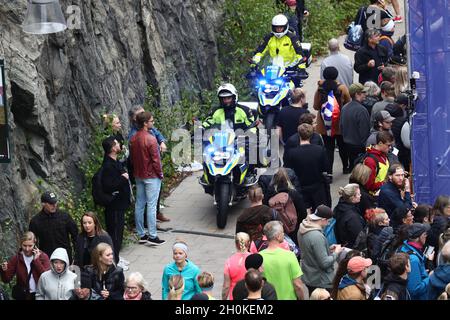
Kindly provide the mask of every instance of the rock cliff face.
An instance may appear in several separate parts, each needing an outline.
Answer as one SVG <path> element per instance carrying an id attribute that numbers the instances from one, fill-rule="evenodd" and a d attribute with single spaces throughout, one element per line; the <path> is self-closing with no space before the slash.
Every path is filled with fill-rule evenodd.
<path id="1" fill-rule="evenodd" d="M 22 31 L 21 24 L 25 16 L 27 0 L 0 0 L 0 57 L 5 59 L 8 112 L 12 152 L 12 163 L 0 165 L 0 252 L 10 251 L 16 247 L 15 237 L 27 228 L 30 215 L 37 211 L 32 204 L 38 201 L 37 183 L 49 184 L 57 188 L 64 188 L 71 182 L 80 187 L 82 178 L 77 164 L 85 157 L 90 133 L 98 118 L 99 113 L 105 109 L 120 115 L 123 127 L 128 127 L 127 112 L 130 107 L 144 100 L 147 85 L 152 84 L 170 103 L 179 100 L 182 90 L 194 90 L 211 87 L 218 58 L 216 36 L 222 18 L 220 8 L 224 0 L 60 0 L 64 13 L 70 4 L 80 7 L 80 28 L 46 36 L 28 35 Z"/>

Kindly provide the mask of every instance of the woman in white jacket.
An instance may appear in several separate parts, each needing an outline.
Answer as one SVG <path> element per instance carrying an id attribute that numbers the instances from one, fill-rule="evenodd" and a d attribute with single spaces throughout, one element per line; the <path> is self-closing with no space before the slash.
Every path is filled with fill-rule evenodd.
<path id="1" fill-rule="evenodd" d="M 72 291 L 75 286 L 75 282 L 77 275 L 69 270 L 68 271 L 69 261 L 66 249 L 62 248 L 57 248 L 52 254 L 50 258 L 51 264 L 51 269 L 42 274 L 39 280 L 36 292 L 36 300 L 67 300 L 71 297 Z"/>

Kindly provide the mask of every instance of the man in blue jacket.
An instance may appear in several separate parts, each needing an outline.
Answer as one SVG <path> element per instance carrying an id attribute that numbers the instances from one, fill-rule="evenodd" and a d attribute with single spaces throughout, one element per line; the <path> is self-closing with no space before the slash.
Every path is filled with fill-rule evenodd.
<path id="1" fill-rule="evenodd" d="M 430 282 L 428 294 L 428 300 L 436 300 L 439 296 L 439 295 L 445 291 L 445 288 L 450 281 L 450 241 L 443 246 L 441 252 L 441 256 L 444 264 L 439 265 L 434 271 L 430 277 Z"/>
<path id="2" fill-rule="evenodd" d="M 400 208 L 411 209 L 415 205 L 411 200 L 409 180 L 405 177 L 405 173 L 402 165 L 397 163 L 392 165 L 391 165 L 388 171 L 388 179 L 390 180 L 381 187 L 378 202 L 379 207 L 385 209 L 390 218 L 396 208 Z"/>
<path id="3" fill-rule="evenodd" d="M 423 252 L 428 232 L 430 228 L 428 224 L 413 223 L 408 229 L 408 240 L 405 240 L 403 245 L 400 251 L 408 254 L 410 258 L 411 271 L 408 275 L 408 279 L 407 288 L 411 296 L 411 300 L 427 300 L 428 296 L 429 278 L 425 265 L 426 259 L 433 260 L 434 258 L 434 253 L 426 257 L 424 256 Z"/>

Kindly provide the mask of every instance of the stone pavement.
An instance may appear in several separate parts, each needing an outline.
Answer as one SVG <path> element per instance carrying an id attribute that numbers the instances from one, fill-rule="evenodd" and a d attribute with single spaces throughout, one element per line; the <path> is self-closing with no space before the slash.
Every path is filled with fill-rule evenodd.
<path id="1" fill-rule="evenodd" d="M 203 188 L 198 184 L 197 179 L 202 173 L 197 172 L 185 179 L 172 193 L 165 201 L 166 208 L 162 210 L 172 221 L 163 223 L 161 227 L 170 227 L 175 230 L 168 232 L 158 232 L 159 237 L 168 242 L 158 247 L 153 247 L 140 244 L 132 244 L 122 250 L 121 255 L 131 262 L 129 271 L 125 272 L 125 276 L 134 271 L 140 271 L 148 283 L 148 289 L 152 295 L 153 299 L 161 299 L 161 283 L 162 273 L 165 265 L 172 262 L 172 252 L 171 247 L 176 238 L 182 238 L 188 243 L 190 252 L 188 256 L 201 270 L 211 272 L 215 278 L 215 284 L 212 295 L 220 300 L 223 280 L 223 271 L 225 260 L 236 251 L 233 238 L 236 220 L 239 214 L 248 204 L 248 200 L 242 201 L 233 207 L 229 215 L 226 228 L 222 230 L 216 228 L 216 209 L 213 205 L 213 198 L 209 195 L 204 193 Z M 315 112 L 312 108 L 312 102 L 319 78 L 321 58 L 308 68 L 309 76 L 304 85 L 311 112 Z M 342 175 L 342 165 L 338 154 L 336 151 L 334 165 L 334 179 L 331 188 L 333 207 L 337 204 L 338 194 L 338 188 L 348 183 L 348 175 Z M 404 33 L 405 23 L 396 24 L 395 40 Z M 353 61 L 354 53 L 341 46 L 341 51 Z M 207 233 L 211 235 L 199 235 L 194 232 Z M 339 38 L 342 46 L 344 37 Z M 355 73 L 354 82 L 359 78 Z M 400 3 L 403 12 L 403 2 Z"/>

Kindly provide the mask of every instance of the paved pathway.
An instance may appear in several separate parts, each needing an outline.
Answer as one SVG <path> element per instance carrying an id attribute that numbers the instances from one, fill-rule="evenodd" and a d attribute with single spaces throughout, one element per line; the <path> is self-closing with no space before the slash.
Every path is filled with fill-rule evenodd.
<path id="1" fill-rule="evenodd" d="M 197 179 L 202 173 L 197 172 L 185 179 L 165 201 L 166 207 L 163 211 L 172 221 L 161 225 L 165 227 L 172 227 L 174 231 L 159 234 L 160 238 L 167 240 L 166 244 L 159 247 L 152 247 L 145 245 L 133 244 L 123 249 L 121 255 L 131 262 L 130 270 L 125 273 L 126 277 L 130 272 L 137 271 L 141 272 L 148 283 L 148 288 L 154 299 L 161 299 L 161 279 L 164 266 L 173 261 L 171 247 L 176 238 L 183 238 L 189 245 L 189 258 L 202 270 L 211 272 L 215 278 L 215 285 L 212 295 L 220 299 L 223 280 L 223 268 L 226 259 L 235 252 L 234 240 L 226 238 L 234 235 L 236 219 L 243 208 L 248 207 L 248 201 L 246 200 L 233 207 L 229 215 L 226 228 L 222 230 L 216 229 L 216 210 L 213 204 L 213 198 L 209 195 L 204 193 L 203 188 L 198 184 Z M 348 175 L 343 175 L 340 159 L 336 151 L 334 166 L 334 181 L 331 187 L 333 206 L 337 203 L 338 195 L 337 191 L 340 186 L 344 186 L 348 181 Z M 318 61 L 312 64 L 309 69 L 310 78 L 305 82 L 305 89 L 307 93 L 308 101 L 312 112 L 312 102 L 319 78 L 321 58 Z M 404 32 L 404 23 L 396 25 L 396 38 Z M 342 52 L 347 55 L 353 60 L 354 52 L 349 51 L 342 47 Z M 197 232 L 209 233 L 216 236 L 208 236 L 189 233 Z M 184 230 L 188 233 L 174 232 L 177 230 Z M 343 43 L 344 37 L 340 37 L 339 42 Z M 357 80 L 357 74 L 353 79 Z"/>

